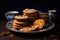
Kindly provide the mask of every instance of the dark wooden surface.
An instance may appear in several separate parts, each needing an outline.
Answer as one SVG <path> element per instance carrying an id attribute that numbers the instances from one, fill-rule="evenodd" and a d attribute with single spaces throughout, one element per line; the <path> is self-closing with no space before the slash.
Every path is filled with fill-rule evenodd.
<path id="1" fill-rule="evenodd" d="M 7 21 L 6 20 L 4 21 L 5 20 L 0 20 L 0 32 L 1 34 L 4 30 L 4 32 L 9 32 L 13 34 L 14 36 L 15 37 L 10 37 L 7 35 L 0 36 L 0 40 L 60 40 L 60 31 L 59 33 L 60 28 L 60 24 L 57 24 L 56 22 L 55 28 L 49 31 L 42 33 L 29 34 L 17 33 L 10 31 L 6 28 L 6 25 Z"/>

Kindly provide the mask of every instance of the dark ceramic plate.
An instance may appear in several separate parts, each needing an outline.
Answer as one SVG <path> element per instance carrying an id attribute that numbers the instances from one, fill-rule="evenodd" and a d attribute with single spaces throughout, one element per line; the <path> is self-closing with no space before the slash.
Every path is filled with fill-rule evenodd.
<path id="1" fill-rule="evenodd" d="M 41 32 L 45 32 L 54 28 L 55 24 L 52 22 L 49 23 L 49 26 L 38 31 L 34 31 L 26 32 L 21 31 L 14 28 L 12 26 L 13 21 L 9 21 L 6 25 L 7 29 L 8 29 L 15 32 L 24 33 L 36 33 Z"/>

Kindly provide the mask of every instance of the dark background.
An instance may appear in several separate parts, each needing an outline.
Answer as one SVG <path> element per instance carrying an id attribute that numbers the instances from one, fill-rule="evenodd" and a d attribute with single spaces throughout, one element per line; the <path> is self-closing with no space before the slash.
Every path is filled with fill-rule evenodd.
<path id="1" fill-rule="evenodd" d="M 6 20 L 5 15 L 6 12 L 14 10 L 17 11 L 21 12 L 19 13 L 22 14 L 22 10 L 26 8 L 34 8 L 39 10 L 43 12 L 49 12 L 47 11 L 53 9 L 57 10 L 56 15 L 56 22 L 59 23 L 60 23 L 60 12 L 59 14 L 60 9 L 59 11 L 60 6 L 58 5 L 60 5 L 59 1 L 54 1 L 56 0 L 52 1 L 47 0 L 49 1 L 45 1 L 41 0 L 43 1 L 39 0 L 41 1 L 37 0 L 32 0 L 34 1 L 30 0 L 0 0 L 0 19 L 2 20 Z"/>

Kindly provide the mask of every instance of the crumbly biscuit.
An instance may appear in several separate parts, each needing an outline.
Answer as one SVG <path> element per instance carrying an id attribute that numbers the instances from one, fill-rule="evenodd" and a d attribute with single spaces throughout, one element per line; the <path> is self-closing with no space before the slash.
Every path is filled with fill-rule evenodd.
<path id="1" fill-rule="evenodd" d="M 35 14 L 31 13 L 32 14 L 28 13 L 24 13 L 23 15 L 38 15 L 40 13 L 33 13 Z"/>
<path id="2" fill-rule="evenodd" d="M 44 27 L 45 23 L 46 22 L 42 19 L 38 19 L 32 24 L 37 25 L 38 25 L 40 30 L 41 29 Z"/>
<path id="3" fill-rule="evenodd" d="M 21 30 L 24 32 L 30 32 L 31 30 L 31 28 L 29 27 L 25 27 Z"/>
<path id="4" fill-rule="evenodd" d="M 12 21 L 16 24 L 26 24 L 28 22 L 20 22 L 16 20 Z"/>
<path id="5" fill-rule="evenodd" d="M 28 18 L 28 16 L 15 16 L 15 19 L 23 19 L 23 20 Z"/>
<path id="6" fill-rule="evenodd" d="M 24 8 L 23 13 L 33 13 L 38 12 L 38 10 L 32 9 L 25 9 Z"/>
<path id="7" fill-rule="evenodd" d="M 39 26 L 37 25 L 33 25 L 31 28 L 31 30 L 35 30 L 39 28 Z"/>
<path id="8" fill-rule="evenodd" d="M 14 26 L 13 24 L 13 28 L 24 28 L 20 26 Z"/>

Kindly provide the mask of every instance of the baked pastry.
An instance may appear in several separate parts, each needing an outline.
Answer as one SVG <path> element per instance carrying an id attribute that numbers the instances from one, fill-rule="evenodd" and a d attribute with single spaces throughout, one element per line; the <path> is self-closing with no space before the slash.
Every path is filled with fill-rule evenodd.
<path id="1" fill-rule="evenodd" d="M 29 20 L 33 20 L 33 21 L 39 18 L 39 15 L 38 10 L 34 9 L 25 9 L 24 11 L 23 9 L 23 14 L 24 16 L 28 16 Z"/>
<path id="2" fill-rule="evenodd" d="M 39 25 L 33 25 L 31 28 L 32 31 L 35 30 L 39 29 Z"/>
<path id="3" fill-rule="evenodd" d="M 38 10 L 32 9 L 27 9 L 23 10 L 23 15 L 27 16 L 32 15 L 38 15 L 38 13 L 39 15 Z"/>
<path id="4" fill-rule="evenodd" d="M 42 19 L 36 19 L 38 20 L 34 21 L 33 25 L 38 25 L 40 30 L 41 29 L 44 27 L 45 23 L 46 22 Z"/>
<path id="5" fill-rule="evenodd" d="M 25 27 L 19 30 L 22 30 L 20 31 L 26 32 L 30 32 L 31 30 L 31 28 L 29 27 Z"/>
<path id="6" fill-rule="evenodd" d="M 13 23 L 13 28 L 23 28 L 25 26 L 27 25 L 25 25 L 21 24 L 23 25 L 19 24 Z"/>
<path id="7" fill-rule="evenodd" d="M 13 28 L 24 28 L 21 26 L 17 26 L 13 25 Z"/>
<path id="8" fill-rule="evenodd" d="M 34 13 L 38 12 L 38 10 L 32 9 L 27 9 L 29 8 L 25 9 L 24 8 L 23 13 L 27 14 Z"/>
<path id="9" fill-rule="evenodd" d="M 27 22 L 20 21 L 20 22 L 16 20 L 14 20 L 12 21 L 16 24 L 20 24 L 18 25 L 22 24 L 26 24 Z"/>
<path id="10" fill-rule="evenodd" d="M 28 25 L 25 24 L 19 24 L 13 23 L 14 26 L 22 26 L 23 27 Z"/>
<path id="11" fill-rule="evenodd" d="M 13 28 L 18 28 L 19 29 L 20 27 L 20 31 L 24 32 L 28 32 L 38 30 L 42 29 L 45 25 L 45 20 L 47 19 L 41 19 L 38 17 L 45 18 L 43 17 L 47 18 L 47 16 L 45 15 L 41 16 L 39 15 L 39 11 L 35 9 L 27 9 L 23 10 L 23 15 L 21 16 L 15 16 L 15 20 L 13 20 Z"/>
<path id="12" fill-rule="evenodd" d="M 28 20 L 28 16 L 15 16 L 15 20 L 20 21 L 18 22 L 23 21 L 27 21 Z"/>
<path id="13" fill-rule="evenodd" d="M 28 21 L 27 23 L 28 17 L 26 16 L 15 16 L 15 20 L 13 20 L 13 27 L 16 28 L 22 28 L 26 26 L 27 26 Z"/>

